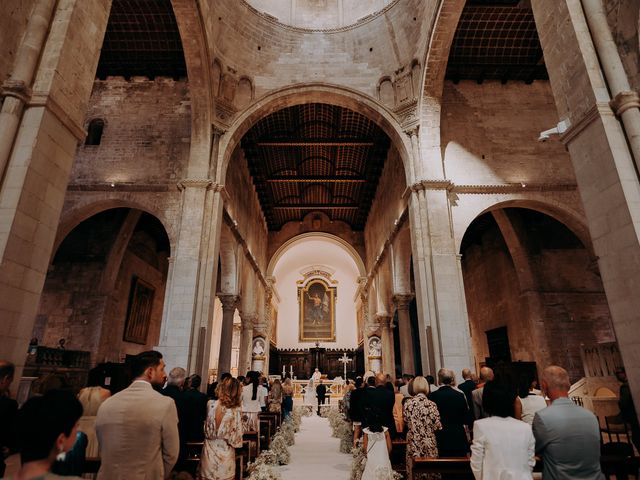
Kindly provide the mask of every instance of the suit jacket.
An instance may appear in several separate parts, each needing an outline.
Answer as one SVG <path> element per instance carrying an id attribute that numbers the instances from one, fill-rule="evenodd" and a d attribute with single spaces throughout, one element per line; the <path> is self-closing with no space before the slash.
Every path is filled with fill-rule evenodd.
<path id="1" fill-rule="evenodd" d="M 326 395 L 326 386 L 327 385 L 321 384 L 316 387 L 316 392 L 318 399 L 324 399 Z"/>
<path id="2" fill-rule="evenodd" d="M 131 386 L 109 398 L 100 406 L 96 420 L 96 432 L 98 437 L 101 460 L 101 467 L 98 473 L 98 480 L 158 480 L 168 477 L 178 457 L 179 447 L 178 420 L 176 406 L 173 400 L 155 391 L 148 382 L 134 381 Z"/>
<path id="3" fill-rule="evenodd" d="M 487 417 L 483 409 L 482 402 L 483 391 L 484 387 L 480 387 L 472 391 L 472 397 L 473 411 L 474 419 L 478 420 Z"/>
<path id="4" fill-rule="evenodd" d="M 369 387 L 364 389 L 361 399 L 361 406 L 363 415 L 362 422 L 363 429 L 374 423 L 380 423 L 389 429 L 389 433 L 392 438 L 396 436 L 395 421 L 393 415 L 393 409 L 395 402 L 395 393 L 389 389 L 383 386 L 373 388 Z"/>
<path id="5" fill-rule="evenodd" d="M 576 405 L 569 399 L 565 397 L 554 400 L 550 406 L 536 412 L 533 422 L 533 431 L 536 441 L 536 453 L 543 456 L 543 479 L 548 480 L 562 479 L 600 480 L 604 479 L 600 466 L 600 434 L 598 422 L 594 414 L 583 408 Z"/>
<path id="6" fill-rule="evenodd" d="M 532 469 L 535 464 L 535 441 L 530 424 L 508 417 L 489 417 L 475 422 L 473 429 L 473 443 L 471 447 L 472 454 L 470 464 L 474 475 L 477 480 L 501 479 L 506 478 L 513 480 L 532 480 Z"/>
<path id="7" fill-rule="evenodd" d="M 472 393 L 476 388 L 476 383 L 471 380 L 467 380 L 458 386 L 458 388 L 464 393 L 467 400 L 468 408 L 473 409 Z"/>
<path id="8" fill-rule="evenodd" d="M 363 415 L 362 408 L 362 400 L 365 390 L 362 388 L 357 388 L 351 392 L 350 399 L 349 412 L 349 416 L 352 422 L 362 422 Z"/>
<path id="9" fill-rule="evenodd" d="M 428 398 L 434 402 L 438 409 L 443 429 L 436 432 L 436 439 L 440 456 L 452 456 L 465 455 L 469 450 L 469 446 L 465 430 L 464 425 L 469 423 L 469 411 L 464 394 L 447 385 L 443 385 L 436 391 L 431 393 Z"/>
<path id="10" fill-rule="evenodd" d="M 195 389 L 190 389 L 184 392 L 184 400 L 186 407 L 184 415 L 185 431 L 187 441 L 204 441 L 204 425 L 207 415 L 207 405 L 208 399 L 205 394 Z"/>

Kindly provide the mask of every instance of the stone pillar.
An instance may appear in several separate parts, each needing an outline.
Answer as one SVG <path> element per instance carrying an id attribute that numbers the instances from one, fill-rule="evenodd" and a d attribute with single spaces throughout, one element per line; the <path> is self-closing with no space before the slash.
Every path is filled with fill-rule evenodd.
<path id="1" fill-rule="evenodd" d="M 222 304 L 223 311 L 222 326 L 220 342 L 220 347 L 218 363 L 218 369 L 219 375 L 223 373 L 231 372 L 231 360 L 233 332 L 233 323 L 234 315 L 238 304 L 239 296 L 227 294 L 223 294 L 218 296 Z"/>
<path id="2" fill-rule="evenodd" d="M 464 292 L 455 245 L 448 193 L 450 182 L 444 179 L 441 164 L 441 152 L 439 148 L 428 149 L 429 158 L 423 158 L 418 144 L 417 129 L 408 130 L 413 148 L 414 171 L 423 178 L 414 182 L 410 187 L 409 210 L 415 284 L 421 345 L 423 349 L 422 358 L 423 373 L 436 375 L 438 369 L 444 366 L 457 372 L 471 365 L 468 322 L 464 300 Z M 424 180 L 426 175 L 434 175 L 435 179 Z"/>
<path id="3" fill-rule="evenodd" d="M 393 325 L 391 316 L 387 314 L 377 314 L 376 318 L 380 325 L 381 332 L 382 354 L 382 369 L 383 373 L 391 375 L 393 378 L 395 375 L 395 364 L 394 347 L 392 331 Z"/>
<path id="4" fill-rule="evenodd" d="M 0 332 L 0 357 L 17 364 L 16 379 L 21 375 L 54 243 L 69 177 L 78 142 L 85 138 L 83 126 L 109 13 L 110 2 L 106 0 L 87 2 L 80 0 L 62 0 L 55 2 L 43 1 L 36 3 L 29 26 L 19 50 L 11 79 L 1 90 L 4 98 L 0 132 L 0 148 L 2 159 L 0 198 L 0 314 L 2 325 Z M 13 382 L 16 389 L 19 382 Z"/>
<path id="5" fill-rule="evenodd" d="M 414 350 L 409 311 L 409 306 L 414 296 L 413 294 L 396 294 L 393 298 L 397 311 L 401 361 L 403 374 L 405 373 L 415 375 L 415 365 Z"/>
<path id="6" fill-rule="evenodd" d="M 250 369 L 251 360 L 254 323 L 257 319 L 257 314 L 253 313 L 241 313 L 241 317 L 242 321 L 241 328 L 240 348 L 239 352 L 238 375 L 245 375 Z"/>
<path id="7" fill-rule="evenodd" d="M 220 186 L 205 178 L 194 178 L 181 181 L 178 185 L 182 192 L 182 213 L 180 222 L 180 234 L 172 256 L 174 260 L 170 278 L 167 284 L 165 299 L 168 303 L 163 320 L 159 345 L 157 349 L 162 352 L 169 368 L 180 366 L 191 372 L 197 372 L 205 379 L 208 375 L 209 366 L 207 361 L 210 350 L 213 317 L 214 293 L 216 276 L 212 272 L 217 272 L 217 254 L 219 247 L 219 237 L 223 203 Z"/>
<path id="8" fill-rule="evenodd" d="M 562 142 L 567 146 L 574 168 L 579 193 L 581 197 L 611 315 L 612 322 L 637 412 L 640 412 L 640 332 L 638 325 L 640 302 L 637 287 L 640 283 L 640 186 L 633 158 L 623 130 L 609 104 L 610 98 L 580 3 L 576 2 L 558 2 L 554 0 L 532 0 L 531 4 L 544 53 L 545 60 L 559 117 L 570 119 L 571 128 L 562 136 Z M 572 71 L 572 81 L 567 81 L 566 71 Z"/>

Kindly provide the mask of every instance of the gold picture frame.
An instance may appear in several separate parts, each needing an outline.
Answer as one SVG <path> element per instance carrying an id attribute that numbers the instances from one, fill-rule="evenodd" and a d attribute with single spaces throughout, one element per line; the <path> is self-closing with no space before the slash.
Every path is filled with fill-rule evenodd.
<path id="1" fill-rule="evenodd" d="M 335 325 L 335 303 L 337 295 L 337 287 L 333 287 L 323 280 L 318 278 L 314 278 L 298 288 L 299 316 L 299 342 L 312 342 L 317 341 L 332 342 L 336 342 Z"/>

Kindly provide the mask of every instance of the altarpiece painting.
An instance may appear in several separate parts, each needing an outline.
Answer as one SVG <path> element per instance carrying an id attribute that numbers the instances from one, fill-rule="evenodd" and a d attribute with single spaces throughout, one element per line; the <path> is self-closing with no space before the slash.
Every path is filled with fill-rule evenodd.
<path id="1" fill-rule="evenodd" d="M 337 287 L 332 287 L 327 283 L 321 279 L 316 278 L 310 280 L 302 286 L 298 286 L 299 313 L 299 341 L 303 342 L 318 341 L 330 341 L 332 342 L 336 340 L 335 329 L 335 309 L 336 293 Z"/>

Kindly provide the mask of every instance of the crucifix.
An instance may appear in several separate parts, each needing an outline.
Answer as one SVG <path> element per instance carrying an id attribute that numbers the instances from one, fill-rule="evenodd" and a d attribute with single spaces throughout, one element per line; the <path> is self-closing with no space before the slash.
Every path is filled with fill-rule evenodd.
<path id="1" fill-rule="evenodd" d="M 343 363 L 344 369 L 344 378 L 346 381 L 347 377 L 347 364 L 352 361 L 352 359 L 348 357 L 347 358 L 346 352 L 343 352 L 343 356 L 337 360 L 342 363 Z"/>

